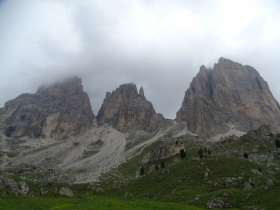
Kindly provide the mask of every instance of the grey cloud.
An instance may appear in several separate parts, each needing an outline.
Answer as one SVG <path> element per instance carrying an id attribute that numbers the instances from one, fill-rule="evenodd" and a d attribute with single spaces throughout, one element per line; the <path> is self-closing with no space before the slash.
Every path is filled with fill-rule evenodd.
<path id="1" fill-rule="evenodd" d="M 50 84 L 73 75 L 80 76 L 83 81 L 84 89 L 89 95 L 94 113 L 97 114 L 105 95 L 106 91 L 110 92 L 121 84 L 132 82 L 136 84 L 138 88 L 144 87 L 146 98 L 152 102 L 157 112 L 163 113 L 166 118 L 174 118 L 177 111 L 180 107 L 186 90 L 202 64 L 211 68 L 220 57 L 225 57 L 240 63 L 250 65 L 256 68 L 268 83 L 276 99 L 280 100 L 277 84 L 277 79 L 280 75 L 278 70 L 279 60 L 280 39 L 276 37 L 267 37 L 268 32 L 280 34 L 278 13 L 269 13 L 269 8 L 280 8 L 278 1 L 254 1 L 257 6 L 261 4 L 264 13 L 248 21 L 247 25 L 238 30 L 231 43 L 227 43 L 227 37 L 223 33 L 230 29 L 220 25 L 224 22 L 219 16 L 222 10 L 226 10 L 221 1 L 171 1 L 167 0 L 161 1 L 97 1 L 36 1 L 28 0 L 24 7 L 24 11 L 18 10 L 15 1 L 7 2 L 0 10 L 5 11 L 0 17 L 7 21 L 0 21 L 1 28 L 7 29 L 4 34 L 0 35 L 1 45 L 0 54 L 3 60 L 0 64 L 1 77 L 0 90 L 0 106 L 3 106 L 5 101 L 11 99 L 24 92 L 35 92 L 37 88 L 43 84 Z M 10 14 L 17 14 L 16 25 L 9 18 Z M 49 17 L 40 16 L 41 8 Z M 62 22 L 56 23 L 58 17 L 65 18 Z M 55 23 L 44 25 L 46 20 Z M 23 37 L 20 31 L 26 29 Z M 242 1 L 233 1 L 241 5 Z M 60 25 L 64 23 L 70 24 L 66 26 Z M 26 18 L 19 19 L 24 14 Z"/>

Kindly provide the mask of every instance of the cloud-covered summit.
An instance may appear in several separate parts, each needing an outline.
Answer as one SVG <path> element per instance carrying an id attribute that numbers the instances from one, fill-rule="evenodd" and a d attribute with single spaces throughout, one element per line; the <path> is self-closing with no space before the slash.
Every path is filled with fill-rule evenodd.
<path id="1" fill-rule="evenodd" d="M 32 0 L 20 1 L 13 0 L 9 1 L 0 1 L 0 61 L 0 107 L 9 100 L 24 92 L 35 92 L 38 87 L 44 84 L 49 84 L 73 75 L 77 75 L 83 79 L 84 90 L 88 92 L 94 113 L 98 112 L 106 91 L 110 91 L 121 84 L 132 82 L 144 87 L 147 99 L 152 102 L 156 111 L 161 113 L 168 118 L 174 118 L 181 104 L 185 91 L 201 65 L 212 67 L 219 57 L 226 57 L 237 62 L 250 65 L 257 69 L 268 83 L 272 92 L 279 102 L 280 98 L 277 85 L 280 74 L 278 69 L 280 65 L 278 57 L 280 49 L 280 3 L 275 0 L 264 1 L 256 0 L 243 1 L 239 0 L 189 1 L 178 0 L 174 1 L 165 0 L 145 1 L 136 0 L 130 1 L 121 0 L 97 1 L 78 1 Z"/>

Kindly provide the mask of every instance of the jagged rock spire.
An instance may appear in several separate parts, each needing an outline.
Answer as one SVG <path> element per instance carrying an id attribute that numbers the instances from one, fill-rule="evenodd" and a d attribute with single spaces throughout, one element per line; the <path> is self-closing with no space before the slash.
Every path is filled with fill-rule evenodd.
<path id="1" fill-rule="evenodd" d="M 139 91 L 139 97 L 143 99 L 144 100 L 146 100 L 146 98 L 144 94 L 144 90 L 142 86 Z"/>
<path id="2" fill-rule="evenodd" d="M 156 113 L 151 102 L 147 101 L 144 95 L 143 87 L 140 87 L 139 95 L 135 84 L 130 83 L 128 84 L 124 84 L 111 93 L 107 93 L 102 105 L 99 111 L 97 116 L 98 124 L 102 124 L 109 123 L 113 125 L 117 129 L 121 131 L 136 130 L 136 129 L 141 130 L 152 131 L 156 129 L 164 119 L 162 115 Z"/>

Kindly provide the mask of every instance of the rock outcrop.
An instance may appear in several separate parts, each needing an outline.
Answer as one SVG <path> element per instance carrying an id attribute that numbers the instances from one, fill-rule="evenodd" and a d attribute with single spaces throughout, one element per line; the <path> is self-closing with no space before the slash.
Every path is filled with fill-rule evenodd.
<path id="1" fill-rule="evenodd" d="M 139 93 L 139 95 L 135 84 L 130 83 L 121 85 L 116 90 L 111 93 L 107 92 L 105 98 L 96 118 L 98 123 L 102 125 L 106 123 L 112 124 L 114 128 L 122 132 L 132 130 L 139 130 L 152 131 L 156 130 L 159 126 L 165 119 L 161 114 L 157 114 L 154 109 L 152 103 L 148 101 L 145 97 L 143 88 L 141 86 Z"/>
<path id="2" fill-rule="evenodd" d="M 149 158 L 149 162 L 157 161 L 158 160 L 167 158 L 171 157 L 180 153 L 180 150 L 184 150 L 185 152 L 185 148 L 184 144 L 166 144 L 168 145 L 158 146 L 153 149 Z"/>
<path id="3" fill-rule="evenodd" d="M 73 191 L 70 189 L 66 187 L 61 187 L 59 191 L 60 196 L 61 195 L 65 195 L 69 197 L 73 197 Z"/>
<path id="4" fill-rule="evenodd" d="M 217 64 L 214 65 L 214 69 L 206 69 L 205 66 L 201 66 L 200 71 L 192 81 L 188 90 L 186 91 L 182 106 L 177 113 L 176 122 L 187 122 L 190 131 L 204 137 L 210 137 L 216 134 L 225 133 L 230 129 L 234 129 L 246 132 L 251 129 L 255 129 L 261 125 L 266 124 L 271 126 L 273 131 L 279 131 L 280 127 L 280 108 L 278 103 L 273 96 L 269 89 L 268 85 L 253 67 L 246 65 L 245 66 L 227 59 L 220 58 Z"/>
<path id="5" fill-rule="evenodd" d="M 25 182 L 23 181 L 18 183 L 14 180 L 9 178 L 3 177 L 0 176 L 0 190 L 7 189 L 14 194 L 19 195 L 17 194 L 27 195 L 29 190 L 29 188 Z"/>
<path id="6" fill-rule="evenodd" d="M 244 140 L 248 140 L 261 139 L 270 135 L 271 135 L 272 131 L 271 133 L 271 126 L 265 125 L 261 125 L 258 129 L 254 130 L 249 130 L 247 133 L 240 137 L 240 139 Z"/>
<path id="7" fill-rule="evenodd" d="M 47 137 L 58 139 L 63 139 L 83 133 L 87 131 L 92 127 L 94 116 L 92 112 L 90 102 L 87 94 L 83 90 L 80 78 L 74 77 L 61 83 L 48 87 L 40 87 L 35 94 L 22 94 L 16 98 L 5 103 L 5 107 L 0 109 L 0 122 L 8 124 L 8 127 L 5 132 L 6 136 L 16 138 L 27 136 L 34 138 Z"/>

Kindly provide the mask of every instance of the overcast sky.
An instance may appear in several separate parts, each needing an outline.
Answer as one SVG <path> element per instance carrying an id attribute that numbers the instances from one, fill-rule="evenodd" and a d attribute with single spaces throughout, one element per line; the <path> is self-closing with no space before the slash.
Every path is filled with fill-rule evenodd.
<path id="1" fill-rule="evenodd" d="M 142 85 L 147 99 L 152 102 L 156 111 L 168 118 L 175 118 L 177 112 L 181 105 L 184 95 L 192 79 L 197 73 L 201 65 L 212 67 L 222 57 L 254 67 L 268 83 L 275 98 L 280 102 L 280 0 L 274 0 L 137 0 L 0 0 L 0 107 L 3 107 L 5 102 L 23 93 L 34 93 L 39 86 L 61 80 L 73 75 L 77 75 L 82 78 L 84 89 L 89 95 L 94 114 L 97 114 L 107 91 L 110 92 L 123 83 L 135 83 L 139 89 Z"/>

